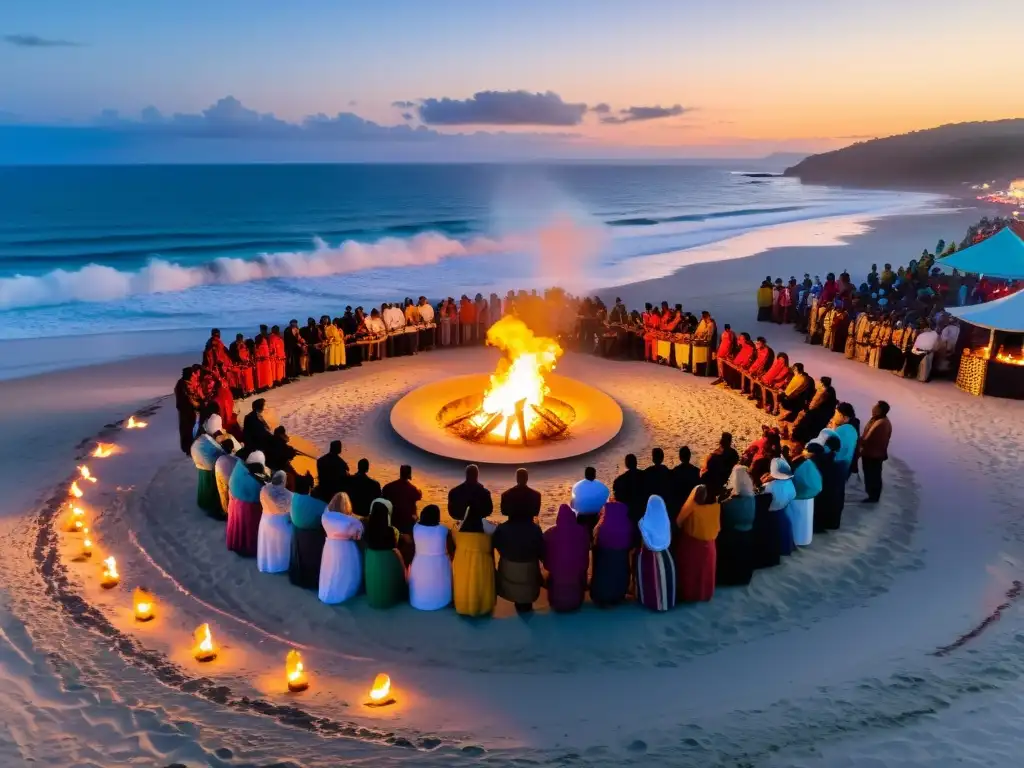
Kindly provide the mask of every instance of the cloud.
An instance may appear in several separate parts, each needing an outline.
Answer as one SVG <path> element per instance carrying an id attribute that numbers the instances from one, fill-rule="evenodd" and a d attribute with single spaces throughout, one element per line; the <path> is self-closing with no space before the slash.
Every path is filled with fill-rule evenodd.
<path id="1" fill-rule="evenodd" d="M 16 47 L 31 48 L 70 47 L 82 47 L 81 43 L 69 40 L 44 38 L 37 35 L 29 34 L 9 34 L 2 37 L 3 41 Z"/>
<path id="2" fill-rule="evenodd" d="M 415 108 L 418 105 L 413 101 L 401 100 L 392 102 L 391 106 L 395 108 L 400 109 L 407 110 Z"/>
<path id="3" fill-rule="evenodd" d="M 552 92 L 534 93 L 523 90 L 513 91 L 480 91 L 468 99 L 432 98 L 423 99 L 418 108 L 419 119 L 426 125 L 489 125 L 512 126 L 520 125 L 559 126 L 571 126 L 580 124 L 588 105 L 581 103 L 566 103 L 559 95 Z"/>
<path id="4" fill-rule="evenodd" d="M 606 103 L 600 103 L 591 107 L 590 110 L 591 112 L 601 114 L 606 114 L 610 113 L 611 109 L 610 105 Z"/>
<path id="5" fill-rule="evenodd" d="M 669 107 L 653 106 L 632 106 L 627 109 L 620 109 L 617 115 L 609 115 L 601 118 L 601 122 L 607 124 L 618 124 L 667 118 L 681 115 L 691 110 L 678 104 Z"/>
<path id="6" fill-rule="evenodd" d="M 415 119 L 415 115 L 412 113 L 408 112 L 404 112 L 403 114 L 402 112 L 402 118 L 407 121 L 411 121 Z"/>

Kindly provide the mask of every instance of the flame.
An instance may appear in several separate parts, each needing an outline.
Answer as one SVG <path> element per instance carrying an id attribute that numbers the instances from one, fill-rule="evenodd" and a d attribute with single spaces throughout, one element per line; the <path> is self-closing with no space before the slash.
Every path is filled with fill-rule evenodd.
<path id="1" fill-rule="evenodd" d="M 82 465 L 78 467 L 80 475 L 82 479 L 93 483 L 97 482 L 97 478 L 91 475 L 91 473 L 87 465 Z"/>
<path id="2" fill-rule="evenodd" d="M 78 487 L 77 481 L 73 481 L 69 490 L 70 495 L 75 498 L 82 498 L 83 494 L 82 490 Z"/>
<path id="3" fill-rule="evenodd" d="M 111 556 L 103 560 L 105 566 L 102 575 L 101 586 L 108 588 L 114 587 L 119 581 L 119 574 L 117 570 L 115 558 Z"/>
<path id="4" fill-rule="evenodd" d="M 301 655 L 298 650 L 292 649 L 288 653 L 286 659 L 286 672 L 289 689 L 295 691 L 304 690 L 308 684 Z"/>
<path id="5" fill-rule="evenodd" d="M 126 424 L 126 429 L 138 429 L 145 428 L 148 424 L 147 422 L 135 419 L 134 415 L 130 415 L 128 420 Z"/>
<path id="6" fill-rule="evenodd" d="M 135 616 L 138 621 L 147 621 L 153 618 L 153 612 L 154 600 L 151 594 L 145 589 L 138 587 L 133 594 L 133 600 Z"/>
<path id="7" fill-rule="evenodd" d="M 520 320 L 512 316 L 505 316 L 487 331 L 487 343 L 500 349 L 504 354 L 495 373 L 490 378 L 490 385 L 483 398 L 482 413 L 474 418 L 474 423 L 480 428 L 499 413 L 502 417 L 491 431 L 492 436 L 504 437 L 507 423 L 511 418 L 513 422 L 509 436 L 510 440 L 522 440 L 516 418 L 517 403 L 524 403 L 524 421 L 527 434 L 540 418 L 537 411 L 549 391 L 544 379 L 544 374 L 553 370 L 562 350 L 555 339 L 533 335 L 533 331 Z"/>
<path id="8" fill-rule="evenodd" d="M 89 532 L 89 528 L 84 528 L 85 537 L 83 541 L 82 554 L 85 556 L 91 556 L 92 552 L 92 541 Z"/>
<path id="9" fill-rule="evenodd" d="M 114 452 L 115 446 L 112 444 L 102 443 L 98 443 L 94 451 L 91 455 L 96 458 L 105 458 L 111 456 Z"/>
<path id="10" fill-rule="evenodd" d="M 988 360 L 994 360 L 1001 363 L 1019 366 L 1024 366 L 1024 354 L 1017 356 L 1010 353 L 998 353 L 993 357 L 990 345 L 982 348 L 977 349 L 972 352 L 973 356 Z"/>
<path id="11" fill-rule="evenodd" d="M 81 507 L 76 506 L 72 506 L 71 515 L 68 524 L 68 530 L 77 531 L 83 531 L 85 513 Z M 88 528 L 84 529 L 87 533 Z"/>
<path id="12" fill-rule="evenodd" d="M 391 682 L 389 676 L 383 673 L 379 673 L 376 677 L 373 683 L 369 696 L 372 702 L 377 703 L 381 703 L 386 700 L 390 693 L 391 689 Z"/>
<path id="13" fill-rule="evenodd" d="M 194 633 L 194 655 L 197 660 L 204 661 L 209 661 L 216 657 L 216 650 L 212 640 L 212 635 L 208 623 L 204 623 L 197 628 Z"/>

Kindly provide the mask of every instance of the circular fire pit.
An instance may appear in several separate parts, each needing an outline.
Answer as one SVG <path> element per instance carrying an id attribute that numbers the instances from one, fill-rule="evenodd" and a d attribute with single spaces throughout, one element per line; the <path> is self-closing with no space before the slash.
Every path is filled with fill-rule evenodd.
<path id="1" fill-rule="evenodd" d="M 481 411 L 483 394 L 492 380 L 488 374 L 472 374 L 445 379 L 421 386 L 401 398 L 392 409 L 390 419 L 393 428 L 407 442 L 432 454 L 475 463 L 506 464 L 525 464 L 559 460 L 590 452 L 604 445 L 619 433 L 623 419 L 622 410 L 613 398 L 598 389 L 573 379 L 550 373 L 544 378 L 550 390 L 528 432 L 525 446 L 513 430 L 507 445 L 505 441 L 506 422 L 492 423 Z"/>

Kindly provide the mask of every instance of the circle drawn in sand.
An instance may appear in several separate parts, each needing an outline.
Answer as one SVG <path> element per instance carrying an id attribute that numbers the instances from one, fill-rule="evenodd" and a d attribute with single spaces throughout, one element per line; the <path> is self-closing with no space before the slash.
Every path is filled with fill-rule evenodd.
<path id="1" fill-rule="evenodd" d="M 490 384 L 488 374 L 469 374 L 435 381 L 417 388 L 400 399 L 391 410 L 390 422 L 394 430 L 407 442 L 432 454 L 458 460 L 489 464 L 530 464 L 561 460 L 593 451 L 605 445 L 619 433 L 623 423 L 622 408 L 607 394 L 578 380 L 549 373 L 545 379 L 551 390 L 550 398 L 559 409 L 558 414 L 567 424 L 548 439 L 534 439 L 527 446 L 506 444 L 499 440 L 470 441 L 453 425 L 450 412 L 461 404 L 480 397 Z"/>

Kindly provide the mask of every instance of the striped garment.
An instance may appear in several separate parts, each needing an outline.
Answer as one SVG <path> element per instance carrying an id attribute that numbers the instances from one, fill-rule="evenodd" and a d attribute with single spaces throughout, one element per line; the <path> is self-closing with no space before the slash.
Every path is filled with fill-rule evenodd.
<path id="1" fill-rule="evenodd" d="M 655 611 L 668 611 L 676 605 L 676 573 L 675 564 L 670 552 L 666 550 L 655 552 L 642 545 L 637 555 L 636 568 L 636 580 L 638 601 L 644 606 Z"/>

